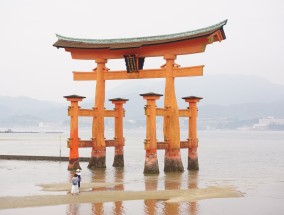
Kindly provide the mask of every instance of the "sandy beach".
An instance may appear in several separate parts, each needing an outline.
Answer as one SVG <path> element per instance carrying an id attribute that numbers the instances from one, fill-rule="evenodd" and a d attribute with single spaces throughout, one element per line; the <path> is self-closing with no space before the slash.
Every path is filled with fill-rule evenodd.
<path id="1" fill-rule="evenodd" d="M 79 195 L 71 195 L 69 191 L 70 189 L 70 184 L 66 183 L 61 183 L 55 184 L 44 184 L 40 185 L 44 191 L 61 191 L 63 195 L 43 195 L 25 196 L 13 197 L 9 196 L 5 197 L 0 197 L 0 209 L 20 208 L 29 207 L 34 207 L 58 205 L 77 203 L 86 203 L 109 202 L 136 200 L 147 200 L 152 199 L 165 201 L 169 203 L 184 202 L 192 202 L 205 199 L 220 198 L 226 198 L 241 197 L 244 195 L 232 187 L 213 187 L 190 189 L 159 190 L 141 191 L 112 191 L 114 190 L 106 191 L 93 191 L 94 188 L 106 188 L 118 185 L 117 183 L 86 183 L 81 187 Z"/>

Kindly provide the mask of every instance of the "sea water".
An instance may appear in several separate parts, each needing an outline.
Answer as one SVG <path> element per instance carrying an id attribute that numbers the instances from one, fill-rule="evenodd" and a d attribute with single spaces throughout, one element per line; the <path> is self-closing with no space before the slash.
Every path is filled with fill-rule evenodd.
<path id="1" fill-rule="evenodd" d="M 145 138 L 145 130 L 128 130 L 124 131 L 125 142 L 124 157 L 126 166 L 122 169 L 112 168 L 114 153 L 114 148 L 107 148 L 106 169 L 91 171 L 87 168 L 88 162 L 81 162 L 83 182 L 117 182 L 123 184 L 120 186 L 108 187 L 107 190 L 125 190 L 129 191 L 152 190 L 205 188 L 211 186 L 230 186 L 243 193 L 243 197 L 238 198 L 208 199 L 194 202 L 168 203 L 162 200 L 141 200 L 85 204 L 73 204 L 54 206 L 0 210 L 0 214 L 120 214 L 190 214 L 194 215 L 211 214 L 274 214 L 279 215 L 284 213 L 284 131 L 202 131 L 198 132 L 199 142 L 199 162 L 200 170 L 196 172 L 187 171 L 187 149 L 180 149 L 185 172 L 178 174 L 167 174 L 163 173 L 164 159 L 164 150 L 158 150 L 158 159 L 160 171 L 160 175 L 147 176 L 143 175 L 145 153 L 143 142 Z M 0 185 L 0 196 L 7 196 L 46 195 L 46 194 L 63 195 L 68 193 L 42 191 L 39 184 L 70 182 L 70 173 L 67 169 L 68 162 L 34 161 L 0 160 L 0 173 L 2 179 Z M 61 133 L 0 133 L 0 140 L 1 154 L 22 155 L 68 156 L 69 150 L 66 143 L 68 132 Z M 91 148 L 81 148 L 79 152 L 81 157 L 90 157 Z M 91 135 L 89 131 L 80 131 L 80 139 L 89 139 Z M 106 139 L 113 139 L 113 131 L 106 131 Z M 182 140 L 187 138 L 187 131 L 182 131 L 181 136 Z M 161 140 L 162 134 L 158 132 L 158 140 Z"/>

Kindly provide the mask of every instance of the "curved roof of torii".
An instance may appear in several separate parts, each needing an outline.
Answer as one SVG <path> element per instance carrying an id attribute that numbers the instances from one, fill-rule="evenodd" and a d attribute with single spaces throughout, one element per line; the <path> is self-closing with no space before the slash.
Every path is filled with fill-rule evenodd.
<path id="1" fill-rule="evenodd" d="M 77 52 L 74 50 L 89 50 L 100 54 L 104 51 L 111 55 L 115 53 L 126 54 L 130 51 L 129 54 L 134 54 L 137 52 L 133 50 L 149 47 L 147 50 L 147 54 L 149 48 L 155 46 L 163 49 L 163 45 L 172 45 L 177 43 L 181 45 L 182 41 L 187 43 L 203 37 L 207 39 L 207 41 L 205 45 L 216 41 L 220 41 L 226 39 L 223 27 L 227 23 L 227 19 L 223 21 L 214 25 L 196 30 L 173 34 L 154 36 L 144 37 L 130 38 L 108 39 L 86 39 L 74 38 L 62 36 L 57 34 L 57 41 L 52 45 L 58 48 L 65 48 L 66 51 Z M 157 54 L 151 54 L 148 56 L 153 56 Z M 184 43 L 183 46 L 179 46 L 184 48 Z M 185 54 L 184 52 L 179 54 Z M 117 56 L 112 56 L 115 58 Z"/>
<path id="2" fill-rule="evenodd" d="M 209 35 L 219 30 L 222 32 L 223 39 L 225 39 L 225 35 L 222 28 L 226 24 L 227 20 L 226 20 L 216 24 L 208 27 L 186 32 L 173 34 L 154 36 L 144 37 L 130 38 L 108 39 L 84 39 L 67 37 L 60 35 L 56 34 L 58 40 L 53 46 L 60 48 L 76 48 L 97 49 L 105 48 L 112 49 L 131 48 L 144 46 L 146 45 L 150 45 L 166 43 L 196 38 Z"/>

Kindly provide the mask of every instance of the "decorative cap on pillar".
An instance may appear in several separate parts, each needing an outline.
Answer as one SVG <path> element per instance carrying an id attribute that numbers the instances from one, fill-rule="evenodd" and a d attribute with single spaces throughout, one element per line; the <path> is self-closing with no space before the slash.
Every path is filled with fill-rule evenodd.
<path id="1" fill-rule="evenodd" d="M 109 101 L 130 101 L 128 99 L 120 98 L 112 98 L 114 99 L 109 99 Z"/>
<path id="2" fill-rule="evenodd" d="M 162 94 L 152 93 L 154 92 L 150 92 L 148 93 L 140 94 L 141 97 L 142 95 L 144 99 L 153 99 L 157 100 L 158 99 L 162 96 L 164 96 Z"/>
<path id="3" fill-rule="evenodd" d="M 68 100 L 66 101 L 82 101 L 85 97 L 86 99 L 86 97 L 73 94 L 73 95 L 66 96 L 62 96 Z"/>
<path id="4" fill-rule="evenodd" d="M 181 98 L 183 99 L 187 102 L 198 102 L 202 99 L 204 99 L 202 97 L 188 96 L 189 97 L 185 97 Z"/>
<path id="5" fill-rule="evenodd" d="M 128 100 L 129 99 L 117 98 L 112 98 L 114 99 L 110 99 L 108 100 L 112 102 L 112 104 L 125 104 Z"/>
<path id="6" fill-rule="evenodd" d="M 147 93 L 141 94 L 139 95 L 144 97 L 145 96 L 164 96 L 162 94 L 152 93 L 154 92 L 151 92 Z"/>

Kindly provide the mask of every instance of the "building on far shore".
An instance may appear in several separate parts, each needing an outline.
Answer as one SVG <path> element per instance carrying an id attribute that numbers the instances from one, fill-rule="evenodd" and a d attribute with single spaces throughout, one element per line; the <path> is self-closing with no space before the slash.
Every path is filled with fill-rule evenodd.
<path id="1" fill-rule="evenodd" d="M 258 123 L 253 125 L 253 129 L 258 130 L 284 130 L 284 119 L 271 117 L 264 117 L 266 118 L 261 118 Z"/>

